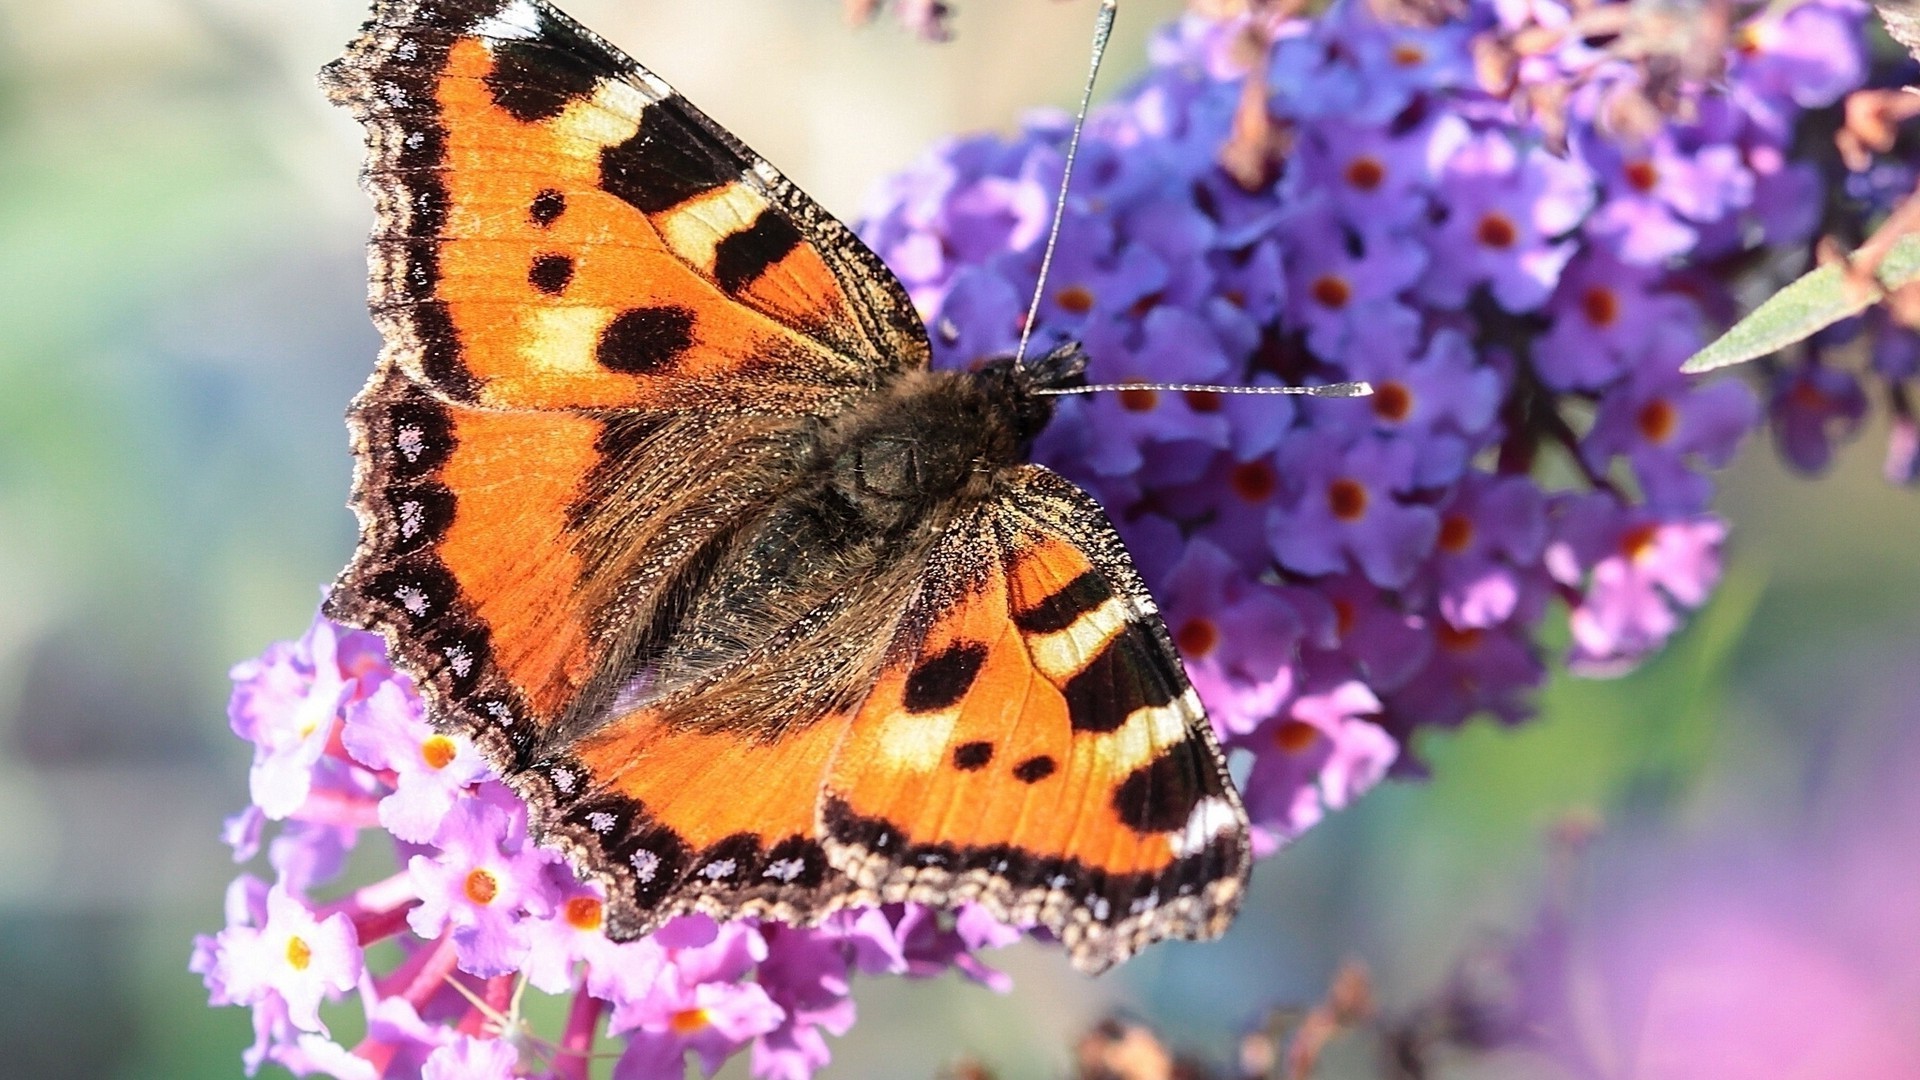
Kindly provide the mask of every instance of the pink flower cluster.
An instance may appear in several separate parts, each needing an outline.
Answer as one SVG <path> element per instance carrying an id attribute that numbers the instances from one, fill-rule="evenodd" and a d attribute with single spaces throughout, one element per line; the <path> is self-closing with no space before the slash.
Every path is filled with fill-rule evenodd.
<path id="1" fill-rule="evenodd" d="M 814 929 L 682 917 L 640 940 L 616 944 L 604 935 L 599 886 L 581 882 L 559 856 L 528 842 L 525 806 L 495 778 L 467 740 L 433 731 L 411 682 L 388 665 L 380 639 L 321 620 L 296 642 L 281 643 L 233 670 L 232 728 L 254 745 L 251 806 L 229 821 L 226 838 L 239 862 L 253 859 L 264 845 L 273 880 L 243 873 L 228 889 L 225 930 L 197 939 L 191 965 L 205 980 L 213 1004 L 251 1008 L 256 1040 L 244 1055 L 249 1074 L 271 1061 L 296 1073 L 359 1080 L 418 1076 L 430 1080 L 583 1079 L 600 1035 L 618 1040 L 617 1080 L 680 1080 L 690 1053 L 709 1075 L 733 1054 L 748 1050 L 754 1075 L 779 1080 L 806 1078 L 830 1058 L 825 1035 L 844 1033 L 855 1019 L 848 984 L 855 973 L 925 976 L 952 970 L 999 990 L 1007 981 L 973 956 L 976 949 L 1006 944 L 1021 935 L 969 908 L 951 917 L 912 904 L 841 912 Z M 381 881 L 348 890 L 339 885 L 348 858 L 368 832 L 392 847 L 396 870 Z M 527 989 L 572 998 L 564 1031 L 531 1031 L 520 1008 Z M 332 1040 L 320 1006 L 344 997 L 364 1012 L 365 1036 L 350 1048 Z"/>

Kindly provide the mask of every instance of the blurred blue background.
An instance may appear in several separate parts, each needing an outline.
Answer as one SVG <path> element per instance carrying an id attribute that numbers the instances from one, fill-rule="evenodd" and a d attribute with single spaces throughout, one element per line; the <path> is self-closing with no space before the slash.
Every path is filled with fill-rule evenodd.
<path id="1" fill-rule="evenodd" d="M 378 348 L 365 314 L 362 242 L 372 214 L 357 186 L 358 131 L 314 89 L 313 76 L 365 16 L 359 0 L 0 0 L 0 818 L 0 1074 L 40 1078 L 235 1076 L 250 1029 L 243 1010 L 211 1010 L 186 961 L 191 935 L 220 927 L 222 889 L 235 871 L 217 837 L 220 819 L 246 802 L 247 748 L 227 732 L 227 666 L 301 630 L 353 542 L 343 410 Z M 1267 1004 L 1313 1002 L 1346 957 L 1369 965 L 1385 1016 L 1406 1014 L 1431 997 L 1462 953 L 1525 928 L 1548 886 L 1547 832 L 1571 815 L 1602 827 L 1571 888 L 1576 920 L 1604 943 L 1615 916 L 1659 903 L 1711 864 L 1795 877 L 1814 898 L 1848 887 L 1842 876 L 1911 866 L 1920 819 L 1884 810 L 1920 769 L 1908 732 L 1920 718 L 1920 502 L 1877 479 L 1878 432 L 1871 431 L 1818 483 L 1790 477 L 1758 441 L 1727 477 L 1720 509 L 1735 525 L 1728 580 L 1710 608 L 1644 671 L 1607 683 L 1554 679 L 1536 723 L 1510 731 L 1482 723 L 1422 744 L 1433 781 L 1387 785 L 1257 870 L 1252 904 L 1222 943 L 1163 946 L 1099 982 L 1075 976 L 1055 954 L 1018 948 L 1002 957 L 1018 988 L 1006 998 L 950 981 L 865 983 L 860 1026 L 839 1044 L 830 1076 L 925 1076 L 967 1054 L 1010 1078 L 1061 1075 L 1075 1033 L 1116 1007 L 1159 1024 L 1174 1043 L 1219 1056 Z M 921 44 L 888 23 L 849 31 L 830 0 L 573 0 L 568 9 L 647 62 L 842 216 L 857 216 L 865 188 L 943 133 L 1008 127 L 1023 108 L 1070 103 L 1082 78 L 1091 4 L 965 0 L 951 46 Z M 1920 1031 L 1919 924 L 1892 928 L 1915 965 L 1889 967 L 1872 942 L 1839 949 L 1904 1031 Z M 1128 0 L 1105 80 L 1111 90 L 1142 64 L 1146 31 L 1176 9 L 1164 0 Z M 1449 1057 L 1439 1076 L 1559 1076 L 1538 1060 Z M 1375 1076 L 1371 1048 L 1349 1039 L 1324 1064 L 1325 1076 Z M 1810 857 L 1866 834 L 1885 835 L 1850 862 Z M 1636 1039 L 1618 1010 L 1593 1022 L 1599 1042 Z"/>

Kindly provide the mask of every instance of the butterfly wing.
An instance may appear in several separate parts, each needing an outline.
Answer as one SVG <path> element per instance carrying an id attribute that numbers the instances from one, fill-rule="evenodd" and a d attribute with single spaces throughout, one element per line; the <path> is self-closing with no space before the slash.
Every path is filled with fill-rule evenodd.
<path id="1" fill-rule="evenodd" d="M 322 75 L 331 96 L 366 123 L 371 152 L 365 178 L 380 211 L 373 242 L 372 307 L 388 338 L 390 360 L 441 396 L 489 407 L 573 409 L 599 407 L 821 413 L 878 384 L 889 372 L 926 363 L 925 333 L 904 292 L 874 255 L 833 218 L 651 73 L 540 0 L 380 0 L 361 38 Z"/>
<path id="2" fill-rule="evenodd" d="M 1013 468 L 1001 493 L 950 529 L 931 553 L 919 592 L 896 631 L 877 683 L 857 712 L 834 758 L 820 810 L 829 859 L 860 886 L 887 900 L 982 903 L 1001 918 L 1045 926 L 1060 936 L 1078 967 L 1098 972 L 1161 937 L 1216 937 L 1236 909 L 1250 865 L 1247 821 L 1216 741 L 1150 597 L 1107 518 L 1090 496 L 1043 467 Z"/>
<path id="3" fill-rule="evenodd" d="M 322 76 L 331 95 L 365 122 L 369 147 L 366 182 L 377 203 L 370 305 L 387 341 L 378 369 L 349 414 L 358 460 L 354 501 L 363 541 L 328 602 L 336 618 L 387 633 L 403 666 L 419 677 L 440 719 L 474 733 L 504 774 L 519 771 L 556 730 L 605 711 L 698 578 L 704 558 L 789 483 L 805 425 L 927 360 L 925 333 L 897 281 L 846 229 L 657 78 L 540 0 L 380 0 L 361 36 Z"/>

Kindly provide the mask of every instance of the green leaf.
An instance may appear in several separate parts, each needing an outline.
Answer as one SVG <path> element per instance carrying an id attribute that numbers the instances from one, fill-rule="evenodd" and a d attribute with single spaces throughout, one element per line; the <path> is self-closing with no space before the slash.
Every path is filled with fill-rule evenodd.
<path id="1" fill-rule="evenodd" d="M 1884 293 L 1920 278 L 1920 234 L 1909 234 L 1896 241 L 1882 262 L 1876 275 L 1882 289 L 1860 290 L 1849 286 L 1842 266 L 1823 266 L 1790 283 L 1682 365 L 1682 372 L 1696 374 L 1765 356 L 1809 337 L 1822 328 L 1863 311 L 1884 297 Z"/>

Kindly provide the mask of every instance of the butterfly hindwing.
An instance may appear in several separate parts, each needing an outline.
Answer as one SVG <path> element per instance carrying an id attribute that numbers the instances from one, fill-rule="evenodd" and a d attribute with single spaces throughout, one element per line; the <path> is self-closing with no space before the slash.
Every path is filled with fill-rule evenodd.
<path id="1" fill-rule="evenodd" d="M 1231 919 L 1250 864 L 1245 814 L 1225 772 L 1223 757 L 1148 594 L 1103 513 L 1084 492 L 1041 467 L 1011 469 L 1000 494 L 950 531 L 932 553 L 918 596 L 901 624 L 875 686 L 853 720 L 829 775 L 821 811 L 830 859 L 883 898 L 948 903 L 977 899 L 1002 917 L 1044 925 L 1061 936 L 1078 966 L 1098 971 L 1156 938 L 1213 936 Z"/>

